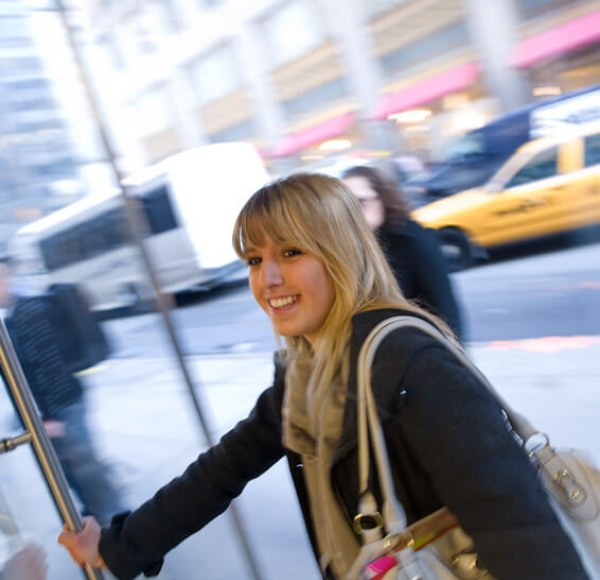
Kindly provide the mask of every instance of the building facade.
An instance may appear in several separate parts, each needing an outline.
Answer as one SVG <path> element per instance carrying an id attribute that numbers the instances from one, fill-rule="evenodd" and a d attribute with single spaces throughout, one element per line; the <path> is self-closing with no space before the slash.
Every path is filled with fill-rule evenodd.
<path id="1" fill-rule="evenodd" d="M 539 98 L 600 82 L 600 11 L 595 0 L 503 0 L 497 3 L 474 0 L 206 0 L 88 0 L 83 2 L 92 39 L 86 51 L 89 71 L 98 80 L 98 97 L 103 102 L 124 169 L 132 170 L 186 148 L 205 143 L 233 140 L 254 141 L 276 172 L 343 152 L 376 155 L 415 155 L 425 160 L 435 156 L 449 138 L 480 125 L 497 114 Z"/>
<path id="2" fill-rule="evenodd" d="M 42 49 L 36 40 L 37 34 L 35 14 L 25 2 L 20 0 L 7 0 L 0 3 L 0 215 L 0 253 L 16 228 L 75 199 L 84 192 L 78 178 L 76 150 L 65 112 L 56 93 L 55 79 L 47 68 Z M 52 31 L 45 27 L 46 36 Z"/>

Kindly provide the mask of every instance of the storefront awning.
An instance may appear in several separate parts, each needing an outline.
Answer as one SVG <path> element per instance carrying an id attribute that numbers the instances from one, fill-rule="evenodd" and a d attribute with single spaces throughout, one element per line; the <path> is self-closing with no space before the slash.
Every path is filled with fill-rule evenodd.
<path id="1" fill-rule="evenodd" d="M 528 38 L 521 40 L 516 46 L 511 58 L 511 65 L 517 68 L 525 68 L 540 62 L 578 49 L 594 43 L 600 41 L 600 10 L 585 16 L 558 26 Z"/>
<path id="2" fill-rule="evenodd" d="M 428 103 L 451 93 L 465 89 L 476 81 L 479 71 L 479 63 L 471 62 L 450 69 L 436 75 L 427 78 L 413 85 L 399 91 L 386 95 L 382 100 L 375 114 L 376 119 L 385 119 L 388 115 L 410 109 Z"/>
<path id="3" fill-rule="evenodd" d="M 338 136 L 347 131 L 354 122 L 356 117 L 356 113 L 350 112 L 329 119 L 306 129 L 286 136 L 280 145 L 270 152 L 269 157 L 284 157 L 293 154 L 310 146 Z"/>

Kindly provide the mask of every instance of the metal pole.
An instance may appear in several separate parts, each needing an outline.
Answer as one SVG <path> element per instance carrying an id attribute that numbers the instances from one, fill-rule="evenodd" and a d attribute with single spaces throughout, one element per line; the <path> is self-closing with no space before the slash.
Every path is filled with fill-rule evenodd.
<path id="1" fill-rule="evenodd" d="M 201 426 L 205 439 L 209 446 L 213 446 L 212 430 L 207 417 L 200 404 L 198 395 L 183 355 L 182 349 L 170 315 L 170 309 L 174 302 L 171 295 L 166 295 L 162 291 L 150 257 L 143 241 L 139 226 L 140 216 L 127 192 L 121 172 L 116 161 L 116 157 L 102 118 L 95 93 L 92 88 L 89 75 L 81 57 L 72 27 L 67 16 L 67 11 L 62 0 L 56 0 L 56 5 L 66 32 L 69 43 L 102 142 L 108 162 L 120 188 L 134 241 L 137 246 L 149 280 L 152 286 L 157 305 L 170 340 L 181 373 L 192 401 L 193 406 Z M 261 575 L 245 533 L 242 520 L 237 511 L 236 506 L 232 503 L 229 508 L 240 543 L 250 569 L 252 577 L 256 580 L 261 580 Z"/>
<path id="2" fill-rule="evenodd" d="M 31 443 L 36 457 L 55 502 L 57 508 L 68 528 L 73 531 L 80 531 L 82 527 L 82 521 L 72 499 L 62 468 L 39 416 L 32 395 L 3 321 L 0 319 L 0 365 L 18 411 L 27 432 L 15 440 L 16 444 Z M 91 579 L 103 579 L 102 573 L 87 564 L 83 569 L 84 576 Z"/>

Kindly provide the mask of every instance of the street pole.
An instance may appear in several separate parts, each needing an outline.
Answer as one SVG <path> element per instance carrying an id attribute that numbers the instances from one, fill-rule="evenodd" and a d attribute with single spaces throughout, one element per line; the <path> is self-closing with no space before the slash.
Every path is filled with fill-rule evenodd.
<path id="1" fill-rule="evenodd" d="M 106 156 L 106 160 L 109 164 L 120 190 L 132 235 L 141 257 L 148 279 L 152 286 L 157 307 L 160 313 L 181 373 L 190 396 L 195 413 L 199 421 L 206 442 L 211 447 L 214 443 L 212 434 L 213 430 L 201 405 L 178 338 L 170 312 L 175 303 L 172 295 L 163 293 L 148 252 L 142 238 L 141 217 L 133 201 L 127 193 L 127 188 L 116 160 L 115 149 L 110 141 L 104 120 L 100 112 L 100 108 L 74 34 L 63 0 L 56 0 L 56 4 L 76 65 Z M 243 523 L 233 502 L 229 509 L 243 551 L 254 580 L 262 580 L 259 570 L 245 533 Z"/>

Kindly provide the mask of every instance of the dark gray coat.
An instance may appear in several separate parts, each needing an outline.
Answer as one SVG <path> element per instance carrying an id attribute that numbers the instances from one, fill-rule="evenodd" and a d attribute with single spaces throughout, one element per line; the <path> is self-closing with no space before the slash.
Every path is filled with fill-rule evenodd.
<path id="1" fill-rule="evenodd" d="M 377 231 L 377 237 L 386 256 L 392 270 L 405 297 L 411 300 L 416 300 L 420 305 L 441 318 L 449 325 L 459 339 L 466 341 L 467 336 L 459 305 L 449 273 L 446 259 L 442 252 L 435 232 L 410 219 L 406 219 L 402 224 L 388 224 Z"/>
<path id="2" fill-rule="evenodd" d="M 373 384 L 394 473 L 396 492 L 412 522 L 446 504 L 473 538 L 482 561 L 497 578 L 515 580 L 570 580 L 588 578 L 570 541 L 561 528 L 532 467 L 511 434 L 495 399 L 438 342 L 415 329 L 401 329 L 391 334 L 380 347 L 373 366 Z M 260 396 L 251 414 L 187 468 L 184 474 L 170 482 L 136 511 L 115 518 L 111 527 L 103 531 L 100 546 L 102 557 L 119 579 L 131 579 L 142 571 L 149 575 L 158 573 L 165 553 L 224 511 L 250 480 L 260 475 L 287 453 L 281 445 L 281 413 L 285 368 L 277 364 L 274 385 Z M 343 429 L 332 468 L 332 483 L 349 518 L 355 514 L 357 499 L 356 383 L 354 371 L 350 378 Z M 351 353 L 353 369 L 361 343 L 376 323 L 399 311 L 378 311 L 357 315 L 353 321 Z M 310 537 L 314 539 L 309 511 L 310 507 L 302 479 L 302 466 L 296 455 L 287 454 Z"/>
<path id="3" fill-rule="evenodd" d="M 19 298 L 10 312 L 10 317 L 6 320 L 7 328 L 30 388 L 43 420 L 60 419 L 61 411 L 83 399 L 83 387 L 79 380 L 70 372 L 68 364 L 58 342 L 59 333 L 56 328 L 53 306 L 43 297 L 35 297 Z"/>

